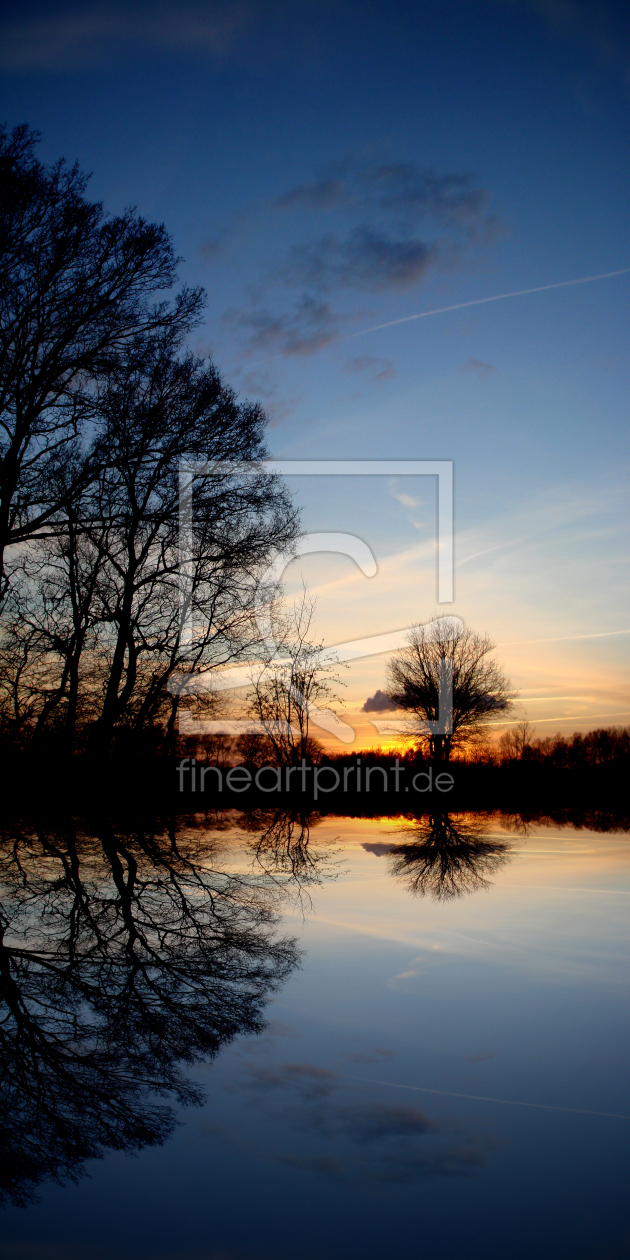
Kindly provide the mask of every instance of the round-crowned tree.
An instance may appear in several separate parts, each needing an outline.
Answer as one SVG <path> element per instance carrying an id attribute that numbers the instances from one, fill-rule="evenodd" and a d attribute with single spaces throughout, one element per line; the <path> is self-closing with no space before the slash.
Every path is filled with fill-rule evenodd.
<path id="1" fill-rule="evenodd" d="M 428 623 L 411 627 L 406 645 L 393 655 L 388 666 L 388 692 L 396 706 L 414 715 L 418 743 L 427 745 L 433 761 L 448 761 L 452 750 L 477 741 L 491 721 L 511 710 L 515 694 L 500 667 L 491 656 L 494 646 L 488 635 L 480 635 L 453 618 L 439 617 Z"/>

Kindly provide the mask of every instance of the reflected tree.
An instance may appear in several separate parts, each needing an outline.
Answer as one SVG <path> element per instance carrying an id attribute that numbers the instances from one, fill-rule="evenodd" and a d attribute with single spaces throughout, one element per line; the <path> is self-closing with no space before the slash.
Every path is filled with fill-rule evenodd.
<path id="1" fill-rule="evenodd" d="M 22 1205 L 32 1200 L 34 1188 L 45 1179 L 76 1180 L 85 1161 L 112 1149 L 128 1151 L 164 1142 L 176 1123 L 171 1103 L 198 1104 L 204 1099 L 184 1068 L 212 1057 L 237 1034 L 262 1031 L 264 1004 L 299 962 L 294 940 L 278 938 L 272 890 L 253 880 L 222 871 L 206 835 L 167 828 L 122 829 L 100 820 L 92 826 L 17 827 L 6 830 L 0 844 L 2 891 L 2 939 L 0 947 L 0 1034 L 2 1135 L 0 1154 L 0 1197 Z"/>
<path id="2" fill-rule="evenodd" d="M 307 813 L 279 809 L 254 811 L 245 817 L 245 830 L 254 830 L 255 835 L 248 846 L 253 857 L 255 867 L 283 888 L 291 887 L 299 902 L 310 904 L 309 886 L 321 884 L 324 874 L 329 879 L 335 876 L 330 868 L 331 854 L 313 847 L 311 840 L 311 830 L 321 822 L 321 815 L 315 811 Z"/>
<path id="3" fill-rule="evenodd" d="M 419 896 L 430 896 L 437 900 L 445 901 L 489 887 L 491 879 L 510 858 L 511 844 L 487 835 L 487 822 L 470 816 L 451 816 L 447 813 L 438 812 L 419 819 L 414 827 L 404 829 L 405 842 L 392 848 L 389 855 L 392 874 L 402 880 L 413 894 Z"/>

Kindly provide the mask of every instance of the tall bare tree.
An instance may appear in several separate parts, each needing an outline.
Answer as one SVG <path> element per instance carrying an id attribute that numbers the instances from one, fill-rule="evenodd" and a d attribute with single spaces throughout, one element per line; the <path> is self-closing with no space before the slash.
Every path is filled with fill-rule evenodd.
<path id="1" fill-rule="evenodd" d="M 311 735 L 311 724 L 336 718 L 327 706 L 337 699 L 338 676 L 336 663 L 327 657 L 321 644 L 312 641 L 309 636 L 314 606 L 305 594 L 292 613 L 277 617 L 276 652 L 254 671 L 253 685 L 249 697 L 249 713 L 260 723 L 278 764 L 297 765 L 304 759 L 317 759 L 322 751 L 321 744 Z"/>
<path id="2" fill-rule="evenodd" d="M 167 682 L 177 668 L 211 668 L 241 655 L 252 632 L 256 579 L 267 566 L 276 547 L 287 548 L 297 533 L 297 516 L 281 481 L 261 471 L 255 475 L 240 466 L 262 460 L 265 417 L 257 405 L 237 402 L 233 391 L 224 384 L 216 368 L 189 355 L 182 358 L 173 354 L 171 336 L 147 339 L 118 365 L 110 378 L 101 405 L 106 425 L 108 467 L 103 477 L 100 518 L 112 521 L 99 589 L 100 615 L 111 643 L 111 661 L 98 728 L 106 738 L 127 709 L 139 725 L 152 721 L 165 698 Z M 180 554 L 181 462 L 196 460 L 198 470 L 192 483 L 191 525 L 187 535 L 191 553 L 185 558 L 187 612 L 193 635 L 190 643 L 182 642 L 182 558 Z"/>
<path id="3" fill-rule="evenodd" d="M 258 406 L 238 402 L 213 365 L 177 351 L 178 336 L 171 332 L 141 336 L 112 366 L 98 395 L 98 415 L 102 427 L 100 473 L 76 505 L 65 511 L 60 536 L 37 542 L 22 565 L 28 579 L 20 621 L 31 626 L 41 654 L 47 654 L 48 684 L 38 712 L 38 730 L 54 719 L 72 742 L 80 706 L 85 720 L 94 720 L 94 739 L 103 748 L 119 724 L 145 729 L 175 716 L 178 695 L 169 696 L 166 686 L 174 671 L 209 670 L 242 655 L 258 633 L 253 615 L 258 580 L 277 548 L 288 548 L 297 531 L 297 516 L 281 480 L 254 468 L 265 454 L 263 439 L 265 417 Z M 192 460 L 198 469 L 185 496 L 192 493 L 191 523 L 186 535 L 190 553 L 185 558 L 187 611 L 192 633 L 189 643 L 182 636 L 181 465 Z M 22 676 L 23 691 L 33 672 Z"/>
<path id="4" fill-rule="evenodd" d="M 23 124 L 10 133 L 0 128 L 0 592 L 6 584 L 5 549 L 52 527 L 59 511 L 77 499 L 98 468 L 95 448 L 90 449 L 88 428 L 94 419 L 96 384 L 124 346 L 144 331 L 168 328 L 182 335 L 198 321 L 203 304 L 202 290 L 183 290 L 172 304 L 156 297 L 174 284 L 177 261 L 165 226 L 147 223 L 130 208 L 118 216 L 107 216 L 102 204 L 86 200 L 87 175 L 61 161 L 46 168 L 33 153 L 39 135 Z M 71 480 L 57 478 L 57 469 L 69 445 L 81 452 Z"/>

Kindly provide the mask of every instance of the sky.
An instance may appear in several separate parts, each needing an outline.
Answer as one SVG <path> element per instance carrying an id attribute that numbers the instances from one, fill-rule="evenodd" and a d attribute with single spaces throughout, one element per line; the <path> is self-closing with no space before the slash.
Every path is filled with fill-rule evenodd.
<path id="1" fill-rule="evenodd" d="M 570 0 L 420 0 L 416 3 L 284 2 L 109 4 L 4 4 L 0 21 L 1 114 L 10 126 L 25 120 L 42 133 L 40 156 L 49 162 L 62 155 L 92 172 L 91 194 L 115 212 L 132 203 L 144 217 L 165 222 L 183 259 L 180 276 L 208 290 L 207 318 L 190 343 L 213 360 L 240 395 L 262 401 L 269 417 L 268 451 L 277 460 L 452 460 L 454 471 L 455 599 L 438 604 L 436 554 L 437 484 L 431 476 L 294 476 L 289 481 L 308 531 L 353 534 L 371 549 L 377 573 L 367 578 L 348 555 L 309 554 L 286 569 L 289 595 L 305 582 L 317 600 L 314 630 L 328 645 L 398 631 L 443 612 L 455 615 L 497 643 L 496 655 L 521 695 L 515 717 L 527 716 L 540 735 L 629 722 L 627 551 L 628 398 L 630 13 L 624 4 Z M 356 729 L 356 748 L 379 741 L 363 702 L 385 684 L 385 655 L 355 661 L 343 677 L 344 718 Z"/>

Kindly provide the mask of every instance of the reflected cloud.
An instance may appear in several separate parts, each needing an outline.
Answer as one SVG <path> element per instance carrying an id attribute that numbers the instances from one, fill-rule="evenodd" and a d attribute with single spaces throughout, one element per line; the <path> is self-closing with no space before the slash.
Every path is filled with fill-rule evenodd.
<path id="1" fill-rule="evenodd" d="M 408 1184 L 428 1176 L 465 1176 L 485 1165 L 495 1145 L 494 1140 L 450 1117 L 434 1117 L 415 1104 L 385 1102 L 348 1077 L 311 1064 L 280 1064 L 272 1068 L 252 1070 L 242 1076 L 236 1088 L 265 1110 L 266 1152 L 278 1163 L 345 1182 Z M 299 1135 L 299 1146 L 292 1150 L 288 1130 Z"/>
<path id="2" fill-rule="evenodd" d="M 342 1056 L 350 1062 L 366 1065 L 372 1065 L 384 1062 L 389 1061 L 395 1057 L 395 1053 L 393 1050 L 376 1048 L 373 1052 L 357 1052 Z"/>

